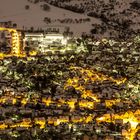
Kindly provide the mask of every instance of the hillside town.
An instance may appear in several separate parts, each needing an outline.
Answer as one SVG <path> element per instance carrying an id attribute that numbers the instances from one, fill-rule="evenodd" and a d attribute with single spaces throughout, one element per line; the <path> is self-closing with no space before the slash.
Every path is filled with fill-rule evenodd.
<path id="1" fill-rule="evenodd" d="M 8 9 L 12 13 L 6 15 L 2 6 L 0 4 L 0 97 L 0 140 L 140 140 L 140 31 L 139 26 L 140 22 L 139 13 L 140 4 L 138 0 L 76 0 L 32 0 L 22 1 L 14 0 Z M 7 0 L 2 3 L 6 4 Z"/>
<path id="2" fill-rule="evenodd" d="M 44 38 L 44 33 L 29 31 L 24 33 L 23 41 L 19 40 L 32 48 L 32 47 L 36 48 L 35 53 L 36 54 L 28 53 L 20 55 L 15 50 L 15 54 L 11 52 L 1 52 L 0 67 L 0 99 L 1 109 L 0 132 L 0 136 L 3 140 L 14 139 L 22 139 L 59 140 L 68 140 L 70 139 L 79 140 L 116 139 L 129 139 L 127 140 L 139 139 L 139 119 L 140 109 L 139 111 L 140 101 L 139 88 L 140 82 L 140 64 L 140 50 L 139 46 L 140 42 L 139 36 L 126 41 L 116 40 L 111 40 L 103 39 L 99 41 L 87 37 L 70 39 L 69 37 L 64 42 L 64 36 L 57 33 L 46 34 Z M 76 49 L 66 51 L 62 53 L 60 47 L 60 43 L 63 48 L 70 48 L 68 45 L 69 40 L 74 44 Z M 84 48 L 80 51 L 77 51 L 83 44 Z M 40 52 L 40 47 L 44 48 L 46 45 L 46 49 Z M 51 48 L 55 48 L 55 53 L 53 53 Z M 12 43 L 13 35 L 9 39 Z M 10 28 L 2 28 L 10 31 Z M 59 45 L 59 51 L 56 49 Z M 132 126 L 134 122 L 136 125 Z M 43 52 L 47 49 L 46 53 Z M 43 47 L 43 41 L 45 44 Z"/>

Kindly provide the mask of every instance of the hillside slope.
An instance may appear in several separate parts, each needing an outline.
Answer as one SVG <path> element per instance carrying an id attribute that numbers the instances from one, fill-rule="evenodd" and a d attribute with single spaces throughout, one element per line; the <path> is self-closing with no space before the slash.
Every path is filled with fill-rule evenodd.
<path id="1" fill-rule="evenodd" d="M 102 36 L 106 37 L 106 36 L 110 37 L 121 38 L 127 38 L 136 35 L 140 34 L 140 1 L 138 0 L 92 0 L 76 0 L 78 1 L 72 0 L 46 0 L 46 2 L 57 7 L 58 7 L 72 11 L 85 14 L 91 17 L 93 17 L 101 20 L 102 24 L 96 25 L 93 22 L 93 28 L 92 33 L 96 36 Z"/>
<path id="2" fill-rule="evenodd" d="M 89 32 L 92 26 L 91 27 L 91 23 L 100 23 L 100 20 L 96 19 L 97 18 L 92 18 L 90 22 L 84 23 L 71 23 L 73 22 L 65 23 L 60 23 L 59 20 L 65 20 L 72 19 L 74 22 L 76 18 L 77 19 L 85 19 L 89 17 L 83 14 L 80 14 L 69 11 L 52 6 L 50 6 L 50 11 L 45 11 L 41 9 L 40 5 L 44 3 L 35 4 L 31 3 L 30 3 L 25 0 L 12 0 L 12 2 L 9 2 L 9 0 L 5 0 L 4 2 L 3 0 L 3 5 L 0 5 L 0 21 L 8 21 L 10 20 L 16 23 L 17 23 L 18 27 L 22 28 L 23 26 L 29 28 L 33 26 L 33 27 L 37 29 L 38 27 L 41 28 L 47 27 L 51 25 L 52 26 L 60 26 L 60 25 L 65 27 L 66 26 L 70 27 L 70 30 L 73 31 L 75 36 L 80 36 L 82 32 Z M 48 24 L 43 21 L 45 17 L 50 18 L 52 22 Z M 27 11 L 25 8 L 26 5 L 29 5 L 30 8 Z M 8 3 L 10 4 L 7 4 Z"/>
<path id="3" fill-rule="evenodd" d="M 32 27 L 36 28 L 44 28 L 51 27 L 55 26 L 70 27 L 70 31 L 72 31 L 74 36 L 79 36 L 83 33 L 89 34 L 91 33 L 96 38 L 101 38 L 105 37 L 114 38 L 128 38 L 140 34 L 140 20 L 139 3 L 135 0 L 116 0 L 118 1 L 110 0 L 98 0 L 100 1 L 94 0 L 76 0 L 78 1 L 72 0 L 13 0 L 9 2 L 9 0 L 4 0 L 0 7 L 0 21 L 6 21 L 10 20 L 17 23 L 18 27 L 22 28 L 23 26 L 28 28 Z M 28 4 L 29 9 L 24 8 Z"/>

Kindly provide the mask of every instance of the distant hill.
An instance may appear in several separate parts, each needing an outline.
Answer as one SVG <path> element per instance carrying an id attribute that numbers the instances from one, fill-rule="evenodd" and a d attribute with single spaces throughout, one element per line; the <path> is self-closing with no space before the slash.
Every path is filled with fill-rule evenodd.
<path id="1" fill-rule="evenodd" d="M 0 21 L 7 21 L 11 20 L 16 23 L 17 23 L 18 27 L 23 28 L 29 28 L 33 27 L 36 29 L 40 28 L 44 28 L 56 26 L 64 26 L 70 27 L 70 31 L 72 31 L 74 36 L 79 36 L 83 33 L 90 34 L 94 35 L 95 38 L 109 37 L 110 38 L 128 38 L 135 35 L 140 34 L 140 4 L 138 0 L 81 0 L 19 0 L 12 0 L 12 2 L 8 0 L 4 0 L 0 7 Z"/>

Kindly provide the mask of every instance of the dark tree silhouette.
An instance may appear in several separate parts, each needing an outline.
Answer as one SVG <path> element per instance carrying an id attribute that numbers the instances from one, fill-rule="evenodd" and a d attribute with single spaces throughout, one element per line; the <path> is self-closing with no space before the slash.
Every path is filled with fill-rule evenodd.
<path id="1" fill-rule="evenodd" d="M 30 6 L 29 5 L 25 5 L 25 9 L 28 10 L 30 9 Z"/>

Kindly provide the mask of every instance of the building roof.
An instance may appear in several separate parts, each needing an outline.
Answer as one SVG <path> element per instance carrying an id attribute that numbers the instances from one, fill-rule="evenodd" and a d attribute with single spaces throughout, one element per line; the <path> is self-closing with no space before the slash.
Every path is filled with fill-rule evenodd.
<path id="1" fill-rule="evenodd" d="M 43 36 L 43 33 L 25 33 L 25 36 Z"/>
<path id="2" fill-rule="evenodd" d="M 51 33 L 53 34 L 49 33 L 51 34 L 45 34 L 45 36 L 63 36 L 63 34 L 57 34 Z"/>

